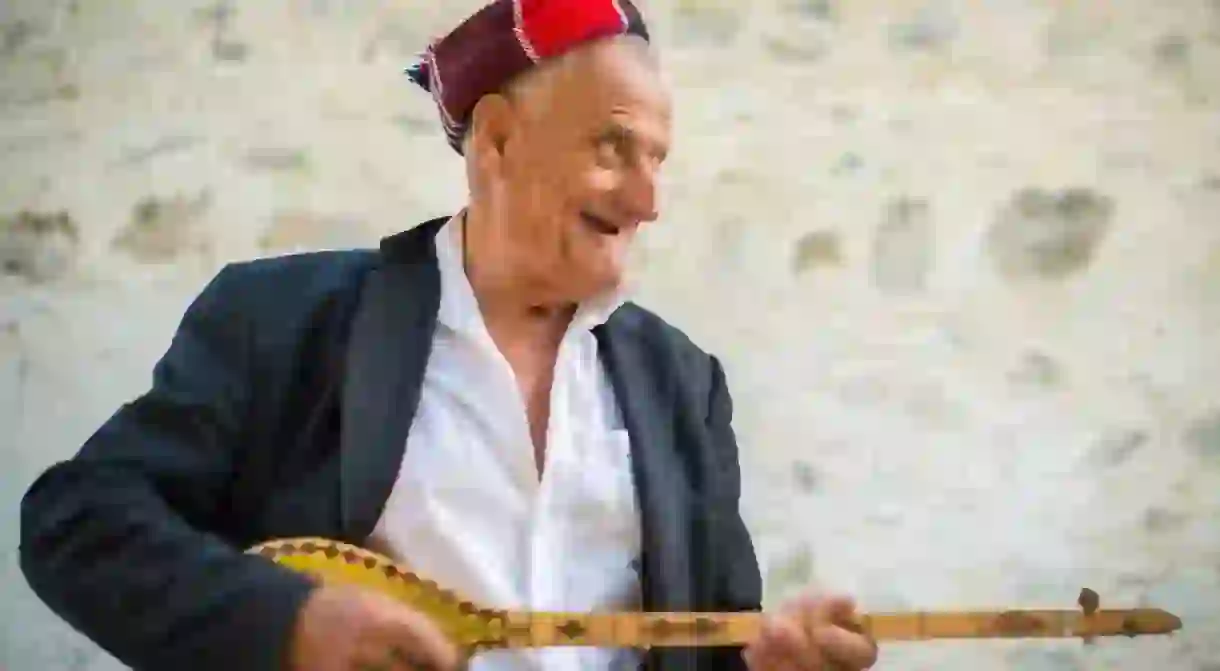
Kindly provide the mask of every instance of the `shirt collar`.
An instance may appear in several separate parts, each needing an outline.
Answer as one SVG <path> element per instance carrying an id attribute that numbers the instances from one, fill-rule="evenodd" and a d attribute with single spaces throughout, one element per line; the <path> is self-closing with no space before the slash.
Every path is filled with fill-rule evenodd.
<path id="1" fill-rule="evenodd" d="M 441 293 L 438 319 L 449 328 L 468 334 L 485 331 L 482 317 L 472 288 L 466 275 L 462 259 L 464 242 L 462 233 L 461 218 L 463 213 L 459 212 L 448 220 L 437 233 L 435 240 L 441 283 Z M 600 294 L 581 304 L 578 308 L 569 329 L 590 330 L 605 323 L 627 300 L 625 291 L 621 287 Z"/>

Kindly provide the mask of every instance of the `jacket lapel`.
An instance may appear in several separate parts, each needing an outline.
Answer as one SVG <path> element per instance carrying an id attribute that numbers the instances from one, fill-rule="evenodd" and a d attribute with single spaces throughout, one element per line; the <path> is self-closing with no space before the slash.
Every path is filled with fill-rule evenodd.
<path id="1" fill-rule="evenodd" d="M 372 533 L 399 472 L 409 430 L 417 410 L 427 361 L 430 354 L 440 297 L 440 278 L 435 256 L 434 235 L 448 218 L 432 220 L 381 242 L 382 262 L 367 275 L 352 326 L 346 358 L 342 398 L 340 477 L 340 511 L 345 541 L 360 544 Z"/>
<path id="2" fill-rule="evenodd" d="M 690 526 L 692 498 L 676 442 L 672 420 L 676 398 L 675 382 L 669 368 L 651 357 L 646 343 L 633 329 L 628 315 L 621 311 L 604 325 L 595 330 L 606 367 L 629 434 L 632 466 L 641 510 L 642 580 L 643 608 L 647 611 L 689 611 L 694 601 L 693 573 L 690 552 Z M 652 653 L 650 667 L 667 669 L 693 666 L 693 652 L 673 649 Z"/>

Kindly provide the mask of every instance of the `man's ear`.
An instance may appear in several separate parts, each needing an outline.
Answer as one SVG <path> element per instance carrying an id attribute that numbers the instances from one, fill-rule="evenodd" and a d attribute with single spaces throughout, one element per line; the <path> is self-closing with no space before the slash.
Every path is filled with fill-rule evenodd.
<path id="1" fill-rule="evenodd" d="M 512 128 L 514 111 L 508 98 L 502 94 L 494 93 L 481 97 L 472 110 L 470 127 L 471 143 L 478 155 L 499 161 L 502 157 Z"/>

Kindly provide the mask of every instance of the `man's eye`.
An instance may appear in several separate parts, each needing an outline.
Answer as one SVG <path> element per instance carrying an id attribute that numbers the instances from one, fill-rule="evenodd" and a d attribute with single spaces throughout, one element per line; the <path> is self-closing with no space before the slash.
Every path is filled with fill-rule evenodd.
<path id="1" fill-rule="evenodd" d="M 626 155 L 631 144 L 631 138 L 626 130 L 619 128 L 610 128 L 601 133 L 597 139 L 597 145 L 600 151 L 611 152 L 620 157 Z"/>
<path id="2" fill-rule="evenodd" d="M 622 159 L 622 144 L 616 139 L 612 137 L 603 137 L 598 139 L 595 145 L 599 161 L 606 162 L 618 161 Z"/>

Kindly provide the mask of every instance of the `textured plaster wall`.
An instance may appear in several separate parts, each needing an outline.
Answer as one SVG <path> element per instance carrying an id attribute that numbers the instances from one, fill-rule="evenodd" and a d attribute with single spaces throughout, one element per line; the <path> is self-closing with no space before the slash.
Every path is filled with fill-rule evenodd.
<path id="1" fill-rule="evenodd" d="M 869 609 L 1071 606 L 1081 585 L 1099 590 L 1106 605 L 1159 605 L 1186 617 L 1187 630 L 1171 639 L 1029 642 L 943 642 L 886 646 L 881 669 L 1220 670 L 1220 4 L 1215 0 L 1117 1 L 653 0 L 648 6 L 679 101 L 678 142 L 666 184 L 664 220 L 647 233 L 637 258 L 639 297 L 726 359 L 736 399 L 750 524 L 756 533 L 772 604 L 808 581 L 853 590 Z M 423 42 L 476 2 L 291 0 L 253 3 L 9 0 L 0 9 L 0 561 L 0 668 L 10 671 L 112 670 L 114 663 L 53 619 L 25 588 L 15 561 L 17 499 L 37 471 L 72 452 L 119 403 L 142 390 L 186 303 L 223 261 L 295 250 L 373 244 L 377 236 L 454 209 L 462 197 L 461 166 L 441 140 L 433 110 L 398 72 Z"/>

